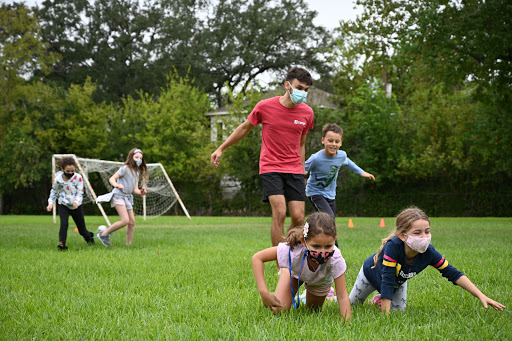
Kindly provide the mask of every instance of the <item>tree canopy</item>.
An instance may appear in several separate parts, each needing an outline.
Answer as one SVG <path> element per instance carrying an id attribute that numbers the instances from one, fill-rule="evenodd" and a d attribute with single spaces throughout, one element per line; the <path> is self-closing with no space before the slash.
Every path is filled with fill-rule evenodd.
<path id="1" fill-rule="evenodd" d="M 281 73 L 292 65 L 305 65 L 320 73 L 325 73 L 327 69 L 322 57 L 328 42 L 327 30 L 312 23 L 317 12 L 309 10 L 303 0 L 291 1 L 274 1 L 252 0 L 245 2 L 230 0 L 211 1 L 169 0 L 140 1 L 136 0 L 116 1 L 108 0 L 86 1 L 45 0 L 37 11 L 42 28 L 43 40 L 49 43 L 52 51 L 59 53 L 63 57 L 47 78 L 65 87 L 75 83 L 81 83 L 89 76 L 98 86 L 96 95 L 97 101 L 119 102 L 124 95 L 136 96 L 140 90 L 156 95 L 165 84 L 165 76 L 175 70 L 182 77 L 188 75 L 221 105 L 224 99 L 223 90 L 239 88 L 244 92 L 257 76 L 265 72 L 276 72 Z"/>

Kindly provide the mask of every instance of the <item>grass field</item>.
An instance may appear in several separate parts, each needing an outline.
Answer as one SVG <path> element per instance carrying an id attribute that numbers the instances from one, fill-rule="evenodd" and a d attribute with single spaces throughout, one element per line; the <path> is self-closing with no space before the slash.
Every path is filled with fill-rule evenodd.
<path id="1" fill-rule="evenodd" d="M 263 307 L 252 275 L 251 258 L 254 253 L 270 245 L 270 218 L 220 217 L 193 217 L 191 222 L 182 217 L 161 217 L 144 222 L 138 217 L 133 246 L 125 247 L 125 229 L 118 231 L 111 238 L 113 246 L 108 249 L 99 243 L 93 246 L 86 245 L 70 223 L 67 252 L 57 252 L 58 225 L 53 225 L 51 216 L 0 216 L 0 340 L 48 339 L 52 340 L 145 339 L 189 340 L 333 340 L 418 339 L 441 340 L 512 340 L 512 218 L 432 218 L 432 243 L 448 261 L 464 273 L 488 296 L 506 305 L 506 311 L 485 310 L 479 301 L 461 288 L 453 285 L 430 267 L 408 282 L 408 305 L 406 311 L 385 316 L 367 303 L 352 309 L 352 324 L 342 325 L 337 304 L 328 301 L 317 314 L 302 307 L 276 317 Z M 340 248 L 348 266 L 346 275 L 349 292 L 365 257 L 378 250 L 380 242 L 392 229 L 393 218 L 386 218 L 386 228 L 379 228 L 380 218 L 354 218 L 354 229 L 347 228 L 348 218 L 337 218 Z M 275 264 L 266 264 L 266 277 L 269 288 L 275 288 L 277 277 Z M 85 217 L 90 230 L 103 223 L 101 217 Z"/>

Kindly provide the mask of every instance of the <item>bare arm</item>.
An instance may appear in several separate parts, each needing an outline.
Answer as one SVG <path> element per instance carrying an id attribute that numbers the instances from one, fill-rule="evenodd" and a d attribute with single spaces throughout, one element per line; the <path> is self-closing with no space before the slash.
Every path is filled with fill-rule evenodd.
<path id="1" fill-rule="evenodd" d="M 253 271 L 257 286 L 262 300 L 265 307 L 273 308 L 282 306 L 280 301 L 274 294 L 270 293 L 267 286 L 265 281 L 264 270 L 264 262 L 273 261 L 277 260 L 277 246 L 260 251 L 252 256 L 252 261 Z"/>
<path id="2" fill-rule="evenodd" d="M 371 175 L 373 174 L 366 172 L 364 172 L 360 174 L 362 175 L 360 176 L 368 178 L 374 181 L 375 181 L 375 179 L 374 175 Z"/>
<path id="3" fill-rule="evenodd" d="M 336 294 L 339 307 L 341 316 L 343 317 L 346 322 L 350 322 L 351 318 L 351 309 L 348 292 L 347 292 L 345 276 L 344 274 L 334 280 L 336 290 Z"/>
<path id="4" fill-rule="evenodd" d="M 109 183 L 115 188 L 117 188 L 123 191 L 124 187 L 122 184 L 118 184 L 117 181 L 120 177 L 120 176 L 117 172 L 110 178 L 109 179 Z"/>
<path id="5" fill-rule="evenodd" d="M 251 122 L 247 119 L 235 129 L 224 143 L 221 144 L 215 152 L 211 154 L 211 162 L 214 167 L 218 167 L 220 157 L 222 156 L 222 152 L 230 146 L 238 142 L 250 132 L 254 126 L 250 123 Z"/>
<path id="6" fill-rule="evenodd" d="M 481 301 L 481 302 L 486 310 L 489 304 L 491 306 L 496 310 L 502 311 L 506 306 L 489 298 L 482 293 L 466 276 L 462 276 L 454 283 L 463 288 Z"/>
<path id="7" fill-rule="evenodd" d="M 387 298 L 381 298 L 381 312 L 387 315 L 388 314 L 389 314 L 391 306 L 391 300 Z"/>
<path id="8" fill-rule="evenodd" d="M 139 188 L 138 181 L 137 181 L 135 186 L 133 192 L 134 193 L 138 195 L 142 195 L 141 190 L 139 190 Z"/>

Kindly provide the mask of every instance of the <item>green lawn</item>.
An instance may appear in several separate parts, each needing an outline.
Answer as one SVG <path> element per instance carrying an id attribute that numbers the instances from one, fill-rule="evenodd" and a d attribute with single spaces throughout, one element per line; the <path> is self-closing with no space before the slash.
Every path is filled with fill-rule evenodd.
<path id="1" fill-rule="evenodd" d="M 67 252 L 57 252 L 58 225 L 53 225 L 51 216 L 0 216 L 0 340 L 48 339 L 52 340 L 145 339 L 193 340 L 198 339 L 246 340 L 359 340 L 393 339 L 468 340 L 512 340 L 512 218 L 432 218 L 432 243 L 448 261 L 464 273 L 488 296 L 506 305 L 506 311 L 485 310 L 479 301 L 461 288 L 453 285 L 431 267 L 408 282 L 408 304 L 407 311 L 384 316 L 375 308 L 366 304 L 352 309 L 352 324 L 342 325 L 337 304 L 329 302 L 317 314 L 302 307 L 276 317 L 263 307 L 252 275 L 251 255 L 270 245 L 270 218 L 220 217 L 193 217 L 191 221 L 183 217 L 161 217 L 143 222 L 138 216 L 133 246 L 125 247 L 125 229 L 118 231 L 111 238 L 113 245 L 110 249 L 98 243 L 94 246 L 86 245 L 70 223 Z M 379 228 L 380 218 L 353 218 L 354 229 L 347 228 L 348 218 L 337 218 L 341 252 L 349 265 L 346 275 L 349 292 L 365 257 L 378 250 L 380 240 L 392 230 L 393 218 L 385 218 L 386 228 Z M 277 277 L 275 264 L 266 264 L 266 277 L 269 288 L 275 288 Z M 87 216 L 86 222 L 90 230 L 103 223 L 100 217 Z"/>

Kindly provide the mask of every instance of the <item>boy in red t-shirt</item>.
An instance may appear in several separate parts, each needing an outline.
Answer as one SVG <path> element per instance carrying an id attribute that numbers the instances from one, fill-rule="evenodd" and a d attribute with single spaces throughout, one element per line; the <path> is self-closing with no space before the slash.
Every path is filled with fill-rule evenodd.
<path id="1" fill-rule="evenodd" d="M 312 78 L 309 72 L 302 68 L 294 67 L 289 70 L 284 85 L 287 92 L 282 96 L 278 96 L 260 101 L 249 115 L 247 120 L 238 126 L 228 138 L 211 156 L 211 162 L 213 166 L 218 167 L 220 158 L 224 150 L 239 141 L 249 133 L 253 127 L 260 123 L 262 124 L 262 144 L 260 153 L 259 172 L 263 186 L 263 201 L 270 202 L 272 213 L 271 239 L 274 247 L 284 240 L 284 221 L 286 217 L 286 203 L 287 201 L 292 222 L 290 226 L 299 226 L 303 224 L 305 207 L 305 185 L 304 181 L 305 171 L 305 142 L 308 131 L 313 128 L 314 116 L 313 110 L 304 102 L 307 96 L 307 92 L 312 84 Z"/>

